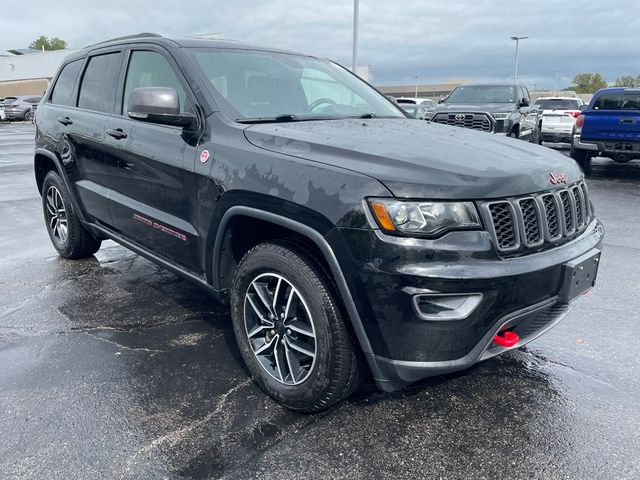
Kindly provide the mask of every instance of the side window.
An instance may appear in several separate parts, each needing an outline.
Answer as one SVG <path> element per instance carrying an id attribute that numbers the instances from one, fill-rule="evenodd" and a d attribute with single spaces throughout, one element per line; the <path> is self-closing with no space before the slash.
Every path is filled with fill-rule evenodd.
<path id="1" fill-rule="evenodd" d="M 78 107 L 96 111 L 110 113 L 112 110 L 115 91 L 118 62 L 120 52 L 91 57 L 83 75 L 78 101 Z"/>
<path id="2" fill-rule="evenodd" d="M 151 51 L 133 51 L 131 54 L 127 71 L 124 89 L 122 107 L 121 113 L 126 114 L 129 96 L 135 88 L 146 87 L 168 87 L 173 88 L 177 91 L 180 102 L 180 106 L 181 112 L 190 111 L 185 91 L 182 85 L 168 61 L 159 53 Z"/>
<path id="3" fill-rule="evenodd" d="M 530 95 L 528 90 L 525 86 L 523 89 L 523 98 L 525 98 L 530 104 L 531 100 Z"/>
<path id="4" fill-rule="evenodd" d="M 72 106 L 72 93 L 82 65 L 82 60 L 76 60 L 64 66 L 55 84 L 52 94 L 50 98 L 50 102 L 57 105 Z"/>

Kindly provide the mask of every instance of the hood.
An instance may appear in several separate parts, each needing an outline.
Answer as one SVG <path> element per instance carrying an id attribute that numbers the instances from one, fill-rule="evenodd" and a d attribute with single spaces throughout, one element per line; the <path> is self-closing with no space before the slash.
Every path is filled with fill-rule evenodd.
<path id="1" fill-rule="evenodd" d="M 443 103 L 437 105 L 436 113 L 447 112 L 475 112 L 498 113 L 508 113 L 518 109 L 517 105 L 514 103 L 500 103 L 478 104 L 451 104 Z"/>
<path id="2" fill-rule="evenodd" d="M 480 199 L 497 198 L 532 193 L 552 188 L 549 178 L 549 173 L 566 173 L 571 184 L 582 177 L 581 171 L 573 160 L 548 148 L 497 135 L 411 119 L 347 119 L 288 123 L 251 125 L 244 130 L 247 140 L 260 148 L 350 170 L 376 178 L 397 197 L 443 199 Z"/>

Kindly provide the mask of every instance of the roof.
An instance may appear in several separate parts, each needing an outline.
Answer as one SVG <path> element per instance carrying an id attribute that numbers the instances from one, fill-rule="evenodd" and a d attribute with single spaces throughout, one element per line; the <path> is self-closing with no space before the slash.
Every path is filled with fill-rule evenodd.
<path id="1" fill-rule="evenodd" d="M 460 86 L 465 86 L 486 87 L 506 87 L 523 86 L 523 85 L 519 83 L 507 82 L 494 82 L 490 83 L 465 83 Z"/>
<path id="2" fill-rule="evenodd" d="M 547 96 L 545 97 L 539 97 L 535 100 L 581 100 L 580 97 L 572 96 L 562 96 L 564 97 L 556 96 Z"/>
<path id="3" fill-rule="evenodd" d="M 82 51 L 82 55 L 88 51 L 113 45 L 137 43 L 151 43 L 182 48 L 192 48 L 196 47 L 205 48 L 218 48 L 256 50 L 302 55 L 299 53 L 276 48 L 272 48 L 245 43 L 232 40 L 221 40 L 186 38 L 172 38 L 164 37 L 158 34 L 145 32 L 137 34 L 114 38 L 86 46 Z"/>

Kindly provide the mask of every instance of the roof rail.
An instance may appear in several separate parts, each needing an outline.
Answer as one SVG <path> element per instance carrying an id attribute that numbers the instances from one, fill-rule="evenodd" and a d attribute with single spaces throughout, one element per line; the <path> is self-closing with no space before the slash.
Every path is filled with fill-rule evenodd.
<path id="1" fill-rule="evenodd" d="M 146 32 L 141 33 L 108 39 L 103 41 L 88 45 L 85 48 L 103 44 L 112 42 L 116 41 L 133 39 L 142 38 L 154 37 L 155 38 L 160 38 L 163 36 L 156 33 Z"/>

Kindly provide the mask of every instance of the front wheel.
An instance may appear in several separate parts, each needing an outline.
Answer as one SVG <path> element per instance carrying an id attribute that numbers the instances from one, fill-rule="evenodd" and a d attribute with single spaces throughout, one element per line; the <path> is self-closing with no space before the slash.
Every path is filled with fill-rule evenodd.
<path id="1" fill-rule="evenodd" d="M 45 177 L 42 189 L 42 201 L 45 221 L 52 244 L 60 256 L 71 259 L 88 258 L 100 249 L 101 241 L 94 238 L 80 222 L 75 213 L 67 189 L 58 173 L 50 170 Z"/>
<path id="2" fill-rule="evenodd" d="M 351 394 L 358 385 L 360 376 L 358 353 L 349 328 L 340 310 L 330 278 L 318 262 L 302 248 L 293 243 L 283 241 L 260 244 L 249 251 L 242 259 L 236 271 L 231 292 L 231 312 L 235 336 L 242 356 L 254 379 L 267 394 L 288 408 L 308 413 L 317 412 L 327 408 Z"/>

